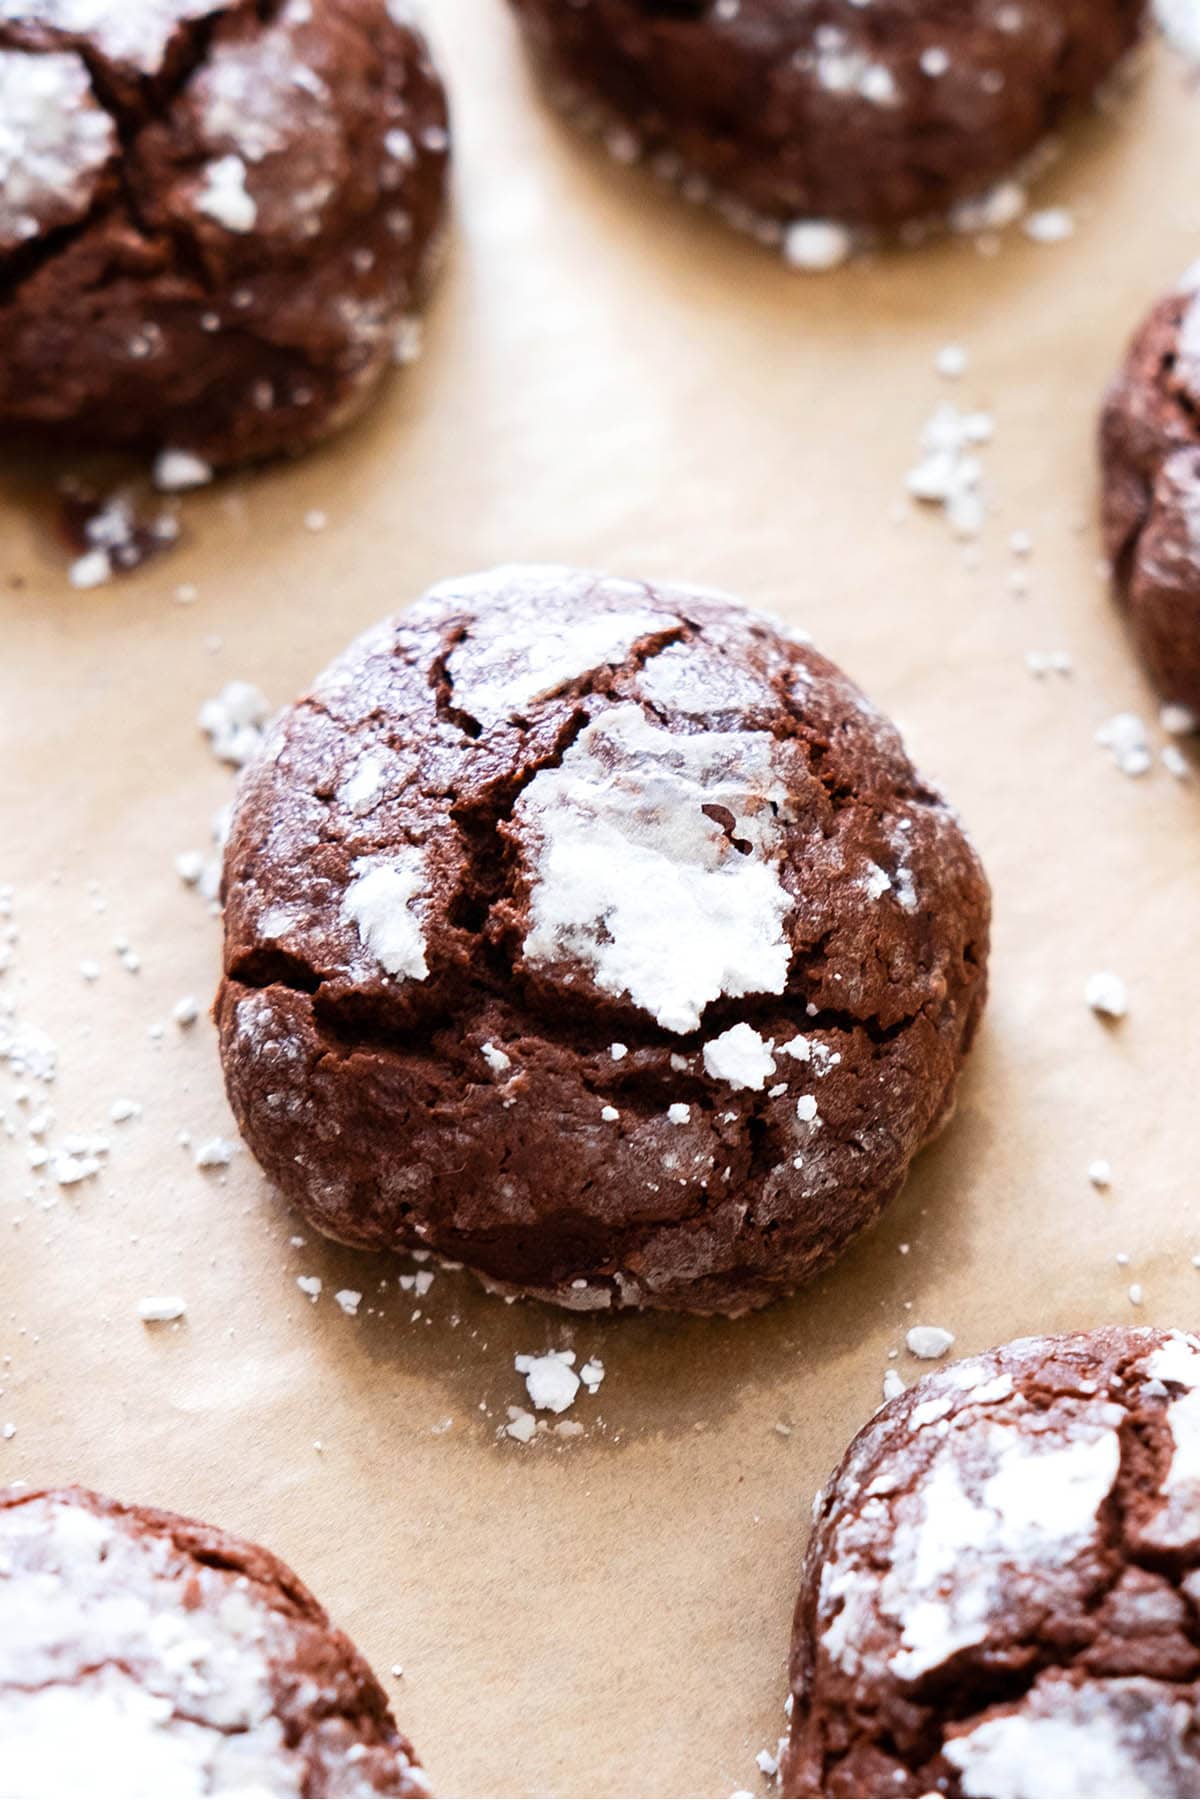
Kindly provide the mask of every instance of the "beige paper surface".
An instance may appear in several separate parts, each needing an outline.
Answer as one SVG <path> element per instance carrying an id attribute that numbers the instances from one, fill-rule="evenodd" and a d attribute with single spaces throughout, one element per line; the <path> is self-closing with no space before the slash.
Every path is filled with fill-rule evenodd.
<path id="1" fill-rule="evenodd" d="M 435 31 L 456 105 L 457 214 L 452 254 L 430 315 L 425 358 L 352 435 L 299 465 L 231 479 L 185 503 L 186 544 L 128 581 L 76 594 L 47 531 L 42 482 L 10 463 L 0 497 L 0 880 L 13 883 L 19 938 L 0 993 L 58 1044 L 60 1076 L 22 1109 L 1 1069 L 0 1276 L 0 1479 L 69 1480 L 200 1515 L 264 1541 L 291 1561 L 380 1670 L 441 1794 L 718 1795 L 763 1785 L 752 1760 L 780 1731 L 789 1618 L 812 1492 L 879 1398 L 882 1374 L 913 1323 L 946 1325 L 963 1353 L 1012 1336 L 1114 1320 L 1193 1324 L 1199 1299 L 1198 784 L 1120 775 L 1092 733 L 1119 708 L 1156 716 L 1097 572 L 1093 421 L 1102 384 L 1143 308 L 1200 252 L 1196 97 L 1164 51 L 1119 119 L 1086 126 L 1037 198 L 1073 207 L 1076 236 L 1048 247 L 1011 233 L 994 259 L 963 243 L 800 278 L 577 141 L 537 103 L 499 0 L 441 0 Z M 485 1297 L 466 1276 L 439 1274 L 424 1299 L 397 1289 L 398 1265 L 326 1247 L 275 1204 L 247 1155 L 206 1174 L 179 1143 L 229 1131 L 211 1025 L 171 1022 L 180 996 L 211 997 L 218 971 L 219 925 L 173 873 L 232 787 L 196 733 L 196 709 L 230 677 L 247 677 L 283 704 L 358 630 L 448 574 L 509 559 L 550 559 L 723 586 L 802 625 L 904 726 L 917 759 L 964 813 L 995 884 L 994 996 L 956 1120 L 875 1234 L 795 1301 L 748 1321 L 578 1320 Z M 892 520 L 923 422 L 947 398 L 993 412 L 996 438 L 983 452 L 992 509 L 974 571 L 937 513 Z M 604 1386 L 574 1407 L 582 1438 L 498 1442 L 507 1407 L 527 1399 L 512 1356 L 567 1344 L 606 1363 Z M 25 1119 L 49 1104 L 47 1143 L 98 1129 L 113 1143 L 102 1175 L 65 1190 L 30 1174 Z M 1082 1003 L 1086 976 L 1106 967 L 1129 983 L 1130 1017 L 1106 1029 Z M 165 1291 L 187 1298 L 186 1324 L 143 1327 L 137 1301 Z M 1009 591 L 1011 531 L 1033 534 L 1027 597 Z M 971 372 L 955 385 L 933 373 L 935 351 L 951 340 L 970 349 Z M 1032 679 L 1026 651 L 1071 652 L 1075 674 Z M 1094 1192 L 1084 1171 L 1097 1156 L 1113 1162 L 1112 1192 Z M 367 1293 L 357 1320 L 332 1301 L 342 1286 Z M 120 1096 L 143 1106 L 140 1120 L 107 1123 Z M 142 961 L 131 975 L 111 947 L 121 934 Z M 295 1285 L 302 1274 L 323 1278 L 315 1306 Z"/>

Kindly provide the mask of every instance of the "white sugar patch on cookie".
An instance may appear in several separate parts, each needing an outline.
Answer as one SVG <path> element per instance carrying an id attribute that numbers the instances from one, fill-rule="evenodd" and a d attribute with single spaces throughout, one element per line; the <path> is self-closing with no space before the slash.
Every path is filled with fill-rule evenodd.
<path id="1" fill-rule="evenodd" d="M 252 232 L 257 222 L 257 205 L 246 185 L 246 165 L 240 156 L 229 154 L 206 164 L 203 184 L 196 198 L 196 208 L 232 233 L 242 234 Z"/>
<path id="2" fill-rule="evenodd" d="M 1182 1386 L 1186 1391 L 1179 1397 L 1171 1400 L 1166 1409 L 1166 1421 L 1173 1443 L 1171 1459 L 1161 1485 L 1162 1504 L 1143 1528 L 1144 1537 L 1157 1548 L 1182 1549 L 1200 1539 L 1200 1341 L 1182 1333 L 1175 1333 L 1144 1362 L 1143 1369 L 1149 1380 Z"/>
<path id="3" fill-rule="evenodd" d="M 34 237 L 42 230 L 45 216 L 58 225 L 82 214 L 90 204 L 98 176 L 119 148 L 114 122 L 95 100 L 84 62 L 74 54 L 31 55 L 0 50 L 0 244 L 11 246 Z"/>
<path id="4" fill-rule="evenodd" d="M 679 629 L 679 619 L 644 607 L 620 611 L 594 611 L 544 624 L 535 638 L 524 644 L 515 643 L 506 609 L 481 610 L 469 634 L 448 657 L 447 668 L 453 684 L 453 703 L 486 727 L 520 715 L 528 708 L 600 667 L 620 665 L 642 638 Z"/>
<path id="5" fill-rule="evenodd" d="M 726 1082 L 734 1088 L 761 1091 L 767 1079 L 775 1073 L 776 1065 L 772 1052 L 775 1045 L 744 1022 L 740 1022 L 705 1045 L 703 1056 L 706 1071 L 712 1078 Z"/>
<path id="6" fill-rule="evenodd" d="M 116 5 L 113 0 L 38 0 L 36 15 L 40 25 L 71 34 L 90 36 L 105 57 L 131 65 L 144 75 L 160 72 L 169 46 L 185 21 L 215 15 L 230 8 L 234 0 L 122 0 Z M 28 19 L 32 10 L 26 0 L 0 0 L 0 19 Z"/>
<path id="7" fill-rule="evenodd" d="M 1120 1462 L 1119 1407 L 1105 1403 L 1075 1423 L 1070 1441 L 996 1422 L 973 1435 L 969 1490 L 959 1433 L 944 1439 L 925 1478 L 896 1504 L 889 1570 L 882 1582 L 856 1550 L 863 1523 L 853 1515 L 839 1533 L 821 1580 L 821 1613 L 832 1615 L 823 1635 L 827 1652 L 851 1674 L 861 1668 L 877 1630 L 878 1612 L 898 1624 L 901 1639 L 889 1665 L 901 1680 L 912 1680 L 940 1667 L 958 1651 L 985 1640 L 1010 1599 L 1014 1568 L 1064 1567 L 1099 1538 L 1098 1511 L 1111 1489 Z M 946 1432 L 945 1423 L 930 1416 L 922 1431 Z"/>
<path id="8" fill-rule="evenodd" d="M 429 973 L 424 932 L 415 904 L 422 894 L 425 883 L 424 857 L 420 850 L 410 847 L 385 860 L 363 858 L 352 865 L 355 878 L 342 900 L 342 914 L 357 927 L 361 941 L 387 973 L 400 978 L 425 979 Z"/>
<path id="9" fill-rule="evenodd" d="M 794 903 L 780 880 L 777 854 L 790 797 L 778 771 L 776 741 L 767 733 L 705 732 L 677 736 L 650 723 L 638 706 L 626 703 L 607 712 L 587 726 L 556 767 L 542 770 L 520 797 L 514 818 L 532 836 L 530 926 L 523 949 L 531 965 L 580 962 L 604 992 L 628 997 L 666 1029 L 683 1034 L 699 1028 L 704 1007 L 719 997 L 784 991 L 791 952 L 783 927 Z M 728 833 L 718 819 L 723 813 L 733 821 Z"/>
<path id="10" fill-rule="evenodd" d="M 1171 1684 L 1139 1678 L 1075 1684 L 1058 1673 L 1041 1674 L 1030 1693 L 1009 1711 L 1002 1711 L 945 1742 L 942 1754 L 960 1773 L 960 1785 L 965 1796 L 1005 1795 L 1014 1800 L 1103 1800 L 1107 1797 L 1192 1792 L 1200 1769 L 1189 1743 L 1194 1710 Z"/>

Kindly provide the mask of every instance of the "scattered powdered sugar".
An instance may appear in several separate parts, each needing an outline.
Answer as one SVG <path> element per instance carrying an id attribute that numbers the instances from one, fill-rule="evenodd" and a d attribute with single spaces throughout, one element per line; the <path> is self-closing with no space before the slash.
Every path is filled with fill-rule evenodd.
<path id="1" fill-rule="evenodd" d="M 209 738 L 213 753 L 219 760 L 236 767 L 243 767 L 257 754 L 263 742 L 263 729 L 270 714 L 269 704 L 259 689 L 248 682 L 235 680 L 227 683 L 215 697 L 205 702 L 198 716 L 199 727 Z"/>
<path id="2" fill-rule="evenodd" d="M 214 1137 L 198 1145 L 194 1155 L 194 1164 L 199 1170 L 214 1169 L 227 1167 L 232 1161 L 238 1147 L 234 1141 L 221 1137 Z"/>
<path id="3" fill-rule="evenodd" d="M 177 1321 L 186 1315 L 186 1301 L 179 1295 L 161 1295 L 142 1298 L 138 1304 L 138 1318 L 145 1323 L 164 1323 Z"/>
<path id="4" fill-rule="evenodd" d="M 361 940 L 385 972 L 396 977 L 423 980 L 428 976 L 425 939 L 416 903 L 425 887 L 425 865 L 423 853 L 413 846 L 392 853 L 387 859 L 361 858 L 352 866 L 355 879 L 345 893 L 341 909 L 344 916 L 356 926 Z"/>
<path id="5" fill-rule="evenodd" d="M 784 991 L 791 953 L 783 925 L 793 903 L 780 879 L 773 853 L 781 842 L 780 819 L 789 816 L 789 796 L 777 768 L 775 739 L 753 732 L 674 734 L 651 723 L 636 705 L 623 703 L 587 725 L 557 767 L 540 770 L 518 801 L 515 818 L 534 838 L 530 928 L 523 948 L 532 965 L 581 962 L 604 992 L 628 997 L 667 1030 L 685 1034 L 699 1027 L 704 1006 L 718 997 Z M 728 834 L 711 814 L 714 810 L 733 816 Z"/>
<path id="6" fill-rule="evenodd" d="M 772 1052 L 775 1045 L 747 1024 L 741 1021 L 705 1044 L 703 1055 L 705 1070 L 715 1079 L 727 1082 L 734 1088 L 761 1091 L 767 1079 L 775 1073 L 776 1065 Z"/>
<path id="7" fill-rule="evenodd" d="M 995 424 L 990 414 L 980 411 L 964 411 L 951 403 L 945 403 L 937 409 L 920 432 L 920 458 L 908 473 L 906 484 L 909 494 L 923 503 L 940 505 L 954 534 L 970 538 L 978 533 L 984 521 L 984 506 L 981 490 L 983 469 L 976 450 L 991 440 Z"/>
<path id="8" fill-rule="evenodd" d="M 1153 759 L 1150 749 L 1146 727 L 1140 716 L 1127 712 L 1116 714 L 1098 728 L 1095 734 L 1096 742 L 1109 750 L 1122 773 L 1135 778 L 1146 774 L 1152 766 Z"/>
<path id="9" fill-rule="evenodd" d="M 1128 998 L 1126 986 L 1120 977 L 1110 971 L 1098 971 L 1089 976 L 1085 985 L 1085 1000 L 1091 1010 L 1102 1017 L 1116 1021 L 1124 1018 L 1128 1010 Z"/>
<path id="10" fill-rule="evenodd" d="M 934 1326 L 915 1326 L 906 1332 L 906 1344 L 909 1351 L 915 1357 L 926 1360 L 935 1360 L 946 1355 L 955 1342 L 954 1334 L 943 1328 Z"/>

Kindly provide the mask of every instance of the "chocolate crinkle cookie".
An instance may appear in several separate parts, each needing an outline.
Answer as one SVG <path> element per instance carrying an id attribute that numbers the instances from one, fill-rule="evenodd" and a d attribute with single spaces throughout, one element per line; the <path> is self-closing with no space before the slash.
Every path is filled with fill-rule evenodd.
<path id="1" fill-rule="evenodd" d="M 211 466 L 303 450 L 352 418 L 370 398 L 388 364 L 412 350 L 414 304 L 442 210 L 448 140 L 444 91 L 401 0 L 0 0 L 0 433 L 24 428 L 71 448 L 93 445 L 189 453 L 165 467 L 167 486 L 194 482 Z"/>
<path id="2" fill-rule="evenodd" d="M 57 1800 L 64 1795 L 112 1796 L 121 1800 L 188 1800 L 200 1794 L 418 1797 L 429 1792 L 409 1744 L 396 1728 L 385 1695 L 362 1658 L 291 1571 L 266 1550 L 175 1514 L 122 1504 L 73 1487 L 61 1490 L 0 1490 L 0 1789 L 8 1800 Z"/>
<path id="3" fill-rule="evenodd" d="M 853 247 L 853 228 L 875 231 L 944 216 L 1013 172 L 1073 106 L 1089 98 L 1137 40 L 1147 8 L 1141 0 L 831 0 L 512 0 L 558 102 L 602 135 L 620 160 L 648 159 L 660 174 L 682 180 L 689 199 L 713 198 L 733 223 L 775 242 L 800 266 L 830 266 Z"/>
<path id="4" fill-rule="evenodd" d="M 795 1624 L 792 1658 L 792 1726 L 782 1781 L 789 1796 L 993 1796 L 1000 1800 L 1100 1800 L 1107 1796 L 1200 1796 L 1200 1339 L 1181 1332 L 1112 1328 L 1060 1338 L 1022 1340 L 934 1373 L 884 1408 L 857 1438 L 819 1501 Z"/>
<path id="5" fill-rule="evenodd" d="M 1164 699 L 1192 715 L 1178 723 L 1200 724 L 1200 272 L 1197 268 L 1178 291 L 1164 298 L 1152 311 L 1133 340 L 1123 366 L 1107 393 L 1101 424 L 1104 535 L 1118 597 L 1126 610 L 1136 646 Z"/>
<path id="6" fill-rule="evenodd" d="M 216 1007 L 228 1090 L 245 1139 L 279 1187 L 324 1233 L 355 1246 L 429 1249 L 501 1286 L 584 1310 L 639 1305 L 734 1313 L 765 1303 L 828 1263 L 900 1188 L 912 1157 L 946 1119 L 984 997 L 989 898 L 981 867 L 954 817 L 913 771 L 895 731 L 827 660 L 768 620 L 722 597 L 559 569 L 515 567 L 445 584 L 356 642 L 277 723 L 241 788 L 225 860 L 225 978 Z"/>

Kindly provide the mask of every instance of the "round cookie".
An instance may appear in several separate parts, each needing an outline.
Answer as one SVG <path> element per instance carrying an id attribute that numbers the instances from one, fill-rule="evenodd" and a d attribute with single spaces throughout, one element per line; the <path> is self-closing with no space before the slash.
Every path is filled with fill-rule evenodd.
<path id="1" fill-rule="evenodd" d="M 412 353 L 415 306 L 443 207 L 448 142 L 445 97 L 421 36 L 387 0 L 0 0 L 0 432 L 29 431 L 72 449 L 89 445 L 190 452 L 165 468 L 167 485 L 202 479 L 205 467 L 303 450 L 353 418 L 369 400 L 390 363 Z"/>
<path id="2" fill-rule="evenodd" d="M 1119 600 L 1126 611 L 1136 646 L 1164 700 L 1186 709 L 1200 722 L 1200 274 L 1199 270 L 1153 309 L 1133 340 L 1123 366 L 1106 394 L 1101 425 L 1104 537 Z"/>
<path id="3" fill-rule="evenodd" d="M 0 1788 L 12 1800 L 76 1793 L 132 1800 L 187 1800 L 198 1794 L 420 1796 L 429 1792 L 411 1747 L 395 1726 L 385 1695 L 360 1655 L 289 1568 L 268 1552 L 201 1523 L 157 1510 L 121 1504 L 77 1488 L 36 1490 L 0 1489 Z"/>
<path id="4" fill-rule="evenodd" d="M 512 2 L 560 103 L 603 134 L 614 154 L 628 162 L 645 155 L 662 174 L 683 180 L 688 198 L 713 198 L 734 224 L 782 245 L 790 260 L 805 266 L 829 266 L 851 248 L 849 227 L 874 231 L 941 217 L 1012 173 L 1073 106 L 1089 98 L 1137 39 L 1146 11 L 1143 0 L 846 0 L 525 0 Z"/>
<path id="5" fill-rule="evenodd" d="M 1059 1338 L 1021 1340 L 931 1374 L 881 1410 L 855 1440 L 818 1502 L 792 1638 L 792 1733 L 782 1768 L 788 1796 L 927 1795 L 1003 1796 L 1008 1800 L 1100 1800 L 1103 1796 L 1200 1794 L 1200 1339 L 1180 1332 L 1111 1328 Z"/>
<path id="6" fill-rule="evenodd" d="M 432 1249 L 500 1286 L 580 1309 L 646 1306 L 733 1313 L 769 1302 L 832 1260 L 900 1188 L 913 1156 L 945 1121 L 984 999 L 989 896 L 980 865 L 954 817 L 913 771 L 895 731 L 830 663 L 768 620 L 722 597 L 559 569 L 514 567 L 444 584 L 355 643 L 277 723 L 241 785 L 225 859 L 225 976 L 216 1007 L 228 1093 L 248 1145 L 283 1192 L 323 1232 L 352 1246 Z"/>

